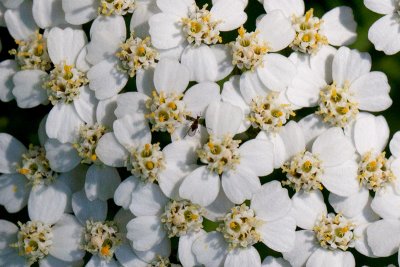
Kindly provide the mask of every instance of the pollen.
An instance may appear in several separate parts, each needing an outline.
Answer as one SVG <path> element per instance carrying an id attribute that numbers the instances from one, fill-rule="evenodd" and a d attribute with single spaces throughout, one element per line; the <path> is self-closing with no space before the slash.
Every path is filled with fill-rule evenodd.
<path id="1" fill-rule="evenodd" d="M 98 13 L 101 15 L 107 16 L 116 15 L 125 15 L 129 13 L 133 13 L 135 9 L 135 0 L 100 0 L 99 8 L 98 9 Z"/>
<path id="2" fill-rule="evenodd" d="M 95 152 L 99 140 L 107 131 L 106 127 L 98 123 L 93 124 L 95 125 L 82 125 L 79 130 L 79 137 L 77 141 L 72 145 L 77 151 L 82 160 L 81 159 L 81 163 L 90 164 L 95 163 L 99 163 L 98 158 Z"/>
<path id="3" fill-rule="evenodd" d="M 109 256 L 110 252 L 110 247 L 111 246 L 107 245 L 103 247 L 102 247 L 100 252 L 102 256 Z"/>

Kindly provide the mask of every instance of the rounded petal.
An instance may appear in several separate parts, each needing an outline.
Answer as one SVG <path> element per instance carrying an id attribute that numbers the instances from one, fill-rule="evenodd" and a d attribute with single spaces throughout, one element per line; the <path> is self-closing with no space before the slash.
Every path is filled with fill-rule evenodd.
<path id="1" fill-rule="evenodd" d="M 128 152 L 118 141 L 113 133 L 106 133 L 99 141 L 96 148 L 96 154 L 103 163 L 109 166 L 116 167 L 121 167 L 125 166 L 128 156 Z"/>
<path id="2" fill-rule="evenodd" d="M 227 134 L 234 135 L 238 132 L 241 122 L 242 116 L 242 112 L 240 108 L 228 103 L 217 101 L 210 104 L 207 109 L 205 116 L 206 124 L 210 133 L 217 137 L 222 137 Z"/>
<path id="3" fill-rule="evenodd" d="M 371 207 L 378 215 L 384 219 L 400 219 L 400 196 L 396 193 L 392 187 L 393 186 L 388 186 L 382 190 L 381 191 L 376 193 L 373 200 L 372 199 Z"/>
<path id="4" fill-rule="evenodd" d="M 0 242 L 0 257 L 4 257 L 3 256 L 11 253 L 16 252 L 15 249 L 10 246 L 10 245 L 15 243 L 18 242 L 17 235 L 19 230 L 17 226 L 14 224 L 6 220 L 1 219 L 0 222 L 0 237 L 1 235 Z"/>
<path id="5" fill-rule="evenodd" d="M 132 219 L 128 224 L 126 229 L 128 229 L 127 238 L 132 241 L 133 248 L 139 251 L 145 251 L 150 249 L 161 242 L 166 235 L 165 231 L 158 216 L 143 216 Z"/>
<path id="6" fill-rule="evenodd" d="M 113 123 L 116 119 L 114 112 L 117 107 L 117 96 L 110 98 L 98 102 L 98 105 L 96 111 L 96 119 L 99 124 L 106 126 L 106 127 L 111 129 L 113 125 Z"/>
<path id="7" fill-rule="evenodd" d="M 321 19 L 324 21 L 323 32 L 327 38 L 329 43 L 335 46 L 350 45 L 356 40 L 357 36 L 356 28 L 358 24 L 355 22 L 353 12 L 351 8 L 346 6 L 340 6 L 333 9 L 326 13 Z"/>
<path id="8" fill-rule="evenodd" d="M 125 93 L 117 95 L 117 107 L 114 112 L 117 118 L 121 118 L 127 115 L 131 116 L 135 114 L 141 114 L 144 116 L 148 111 L 146 107 L 146 101 L 149 97 L 146 95 L 142 93 L 138 92 L 128 92 L 130 93 Z"/>
<path id="9" fill-rule="evenodd" d="M 148 183 L 138 182 L 132 193 L 132 199 L 131 204 L 129 207 L 132 213 L 136 216 L 156 216 L 161 214 L 165 208 L 168 201 L 168 199 L 163 193 L 158 185 L 152 183 Z"/>
<path id="10" fill-rule="evenodd" d="M 338 250 L 339 251 L 334 251 L 326 250 L 322 248 L 319 248 L 311 255 L 307 262 L 307 267 L 328 266 L 343 266 L 354 267 L 355 265 L 355 259 L 352 253 L 350 252 L 346 252 Z"/>
<path id="11" fill-rule="evenodd" d="M 229 267 L 239 267 L 248 266 L 257 267 L 261 267 L 261 260 L 260 256 L 258 252 L 253 246 L 249 246 L 248 248 L 241 248 L 235 249 L 229 252 L 226 258 L 224 266 Z"/>
<path id="12" fill-rule="evenodd" d="M 196 239 L 202 235 L 206 234 L 207 233 L 203 230 L 199 230 L 201 231 L 189 233 L 180 237 L 179 239 L 178 252 L 178 257 L 183 266 L 197 266 L 201 264 L 197 261 L 197 260 L 195 255 L 192 250 L 192 246 Z"/>
<path id="13" fill-rule="evenodd" d="M 206 45 L 202 45 L 198 46 L 188 45 L 183 52 L 181 59 L 182 64 L 186 66 L 190 73 L 190 81 L 202 82 L 207 81 L 216 81 L 218 74 L 218 63 L 215 55 L 212 49 Z"/>
<path id="14" fill-rule="evenodd" d="M 304 150 L 305 150 L 305 141 L 304 134 L 302 130 L 296 122 L 292 121 L 289 122 L 289 123 L 285 125 L 279 134 L 285 149 L 284 162 L 289 160 L 294 156 Z"/>
<path id="15" fill-rule="evenodd" d="M 217 61 L 218 71 L 217 78 L 216 76 L 216 81 L 218 81 L 222 80 L 230 74 L 234 68 L 234 66 L 232 63 L 232 56 L 231 51 L 229 46 L 221 44 L 216 44 L 218 45 L 213 45 L 210 47 Z"/>
<path id="16" fill-rule="evenodd" d="M 12 95 L 12 90 L 14 86 L 12 79 L 14 74 L 18 71 L 18 66 L 15 60 L 5 60 L 0 63 L 0 100 L 4 102 L 6 102 L 11 101 L 14 97 L 13 93 Z"/>
<path id="17" fill-rule="evenodd" d="M 204 217 L 210 220 L 215 222 L 220 220 L 223 216 L 225 216 L 227 211 L 228 211 L 236 205 L 230 201 L 227 197 L 224 191 L 225 190 L 220 190 L 218 195 L 214 202 L 213 202 L 209 205 L 205 207 L 204 206 L 205 212 Z"/>
<path id="18" fill-rule="evenodd" d="M 184 35 L 182 33 L 182 28 L 179 23 L 181 18 L 177 16 L 172 14 L 163 13 L 159 13 L 152 16 L 149 20 L 149 24 L 150 28 L 149 33 L 151 37 L 153 46 L 159 49 L 168 49 L 173 48 L 178 46 L 185 41 Z"/>
<path id="19" fill-rule="evenodd" d="M 287 216 L 276 220 L 267 222 L 261 225 L 261 227 L 257 229 L 260 233 L 263 241 L 262 242 L 270 248 L 276 251 L 281 252 L 289 252 L 294 248 L 296 236 L 295 232 L 296 226 L 296 221 L 291 217 Z"/>
<path id="20" fill-rule="evenodd" d="M 134 32 L 135 36 L 137 36 L 143 39 L 149 35 L 149 26 L 148 21 L 150 17 L 160 12 L 157 6 L 156 1 L 139 1 L 134 4 L 136 5 L 130 21 L 130 32 Z"/>
<path id="21" fill-rule="evenodd" d="M 247 15 L 244 11 L 245 6 L 242 0 L 232 0 L 228 1 L 224 0 L 222 1 L 218 1 L 214 3 L 210 11 L 212 19 L 218 21 L 223 21 L 217 25 L 218 30 L 223 31 L 230 31 L 235 29 L 239 27 L 245 23 L 247 19 Z"/>
<path id="22" fill-rule="evenodd" d="M 360 190 L 360 186 L 359 181 L 357 178 L 358 172 L 358 164 L 353 160 L 349 160 L 342 164 L 331 167 L 327 167 L 324 169 L 324 173 L 321 181 L 324 187 L 325 187 L 331 192 L 338 195 L 343 196 L 350 196 L 356 194 Z"/>
<path id="23" fill-rule="evenodd" d="M 308 259 L 317 248 L 316 244 L 314 231 L 306 230 L 304 231 L 297 231 L 295 234 L 295 243 L 294 247 L 291 251 L 282 253 L 284 259 L 288 261 L 292 266 L 305 266 Z"/>
<path id="24" fill-rule="evenodd" d="M 49 161 L 51 169 L 58 172 L 68 172 L 74 168 L 80 163 L 81 159 L 77 151 L 71 143 L 61 143 L 56 139 L 48 139 L 44 145 L 46 152 L 46 157 Z"/>
<path id="25" fill-rule="evenodd" d="M 170 92 L 183 93 L 186 89 L 189 83 L 189 70 L 183 65 L 179 63 L 179 61 L 167 58 L 164 58 L 159 61 L 155 69 L 154 78 L 154 84 L 157 91 L 160 92 L 162 91 L 168 93 Z"/>
<path id="26" fill-rule="evenodd" d="M 117 248 L 115 252 L 115 256 L 120 264 L 125 267 L 147 267 L 148 263 L 140 259 L 134 252 L 129 244 L 123 244 Z"/>
<path id="27" fill-rule="evenodd" d="M 325 45 L 320 48 L 318 52 L 310 57 L 310 63 L 311 69 L 315 72 L 319 73 L 320 75 L 326 82 L 328 84 L 332 83 L 332 65 L 334 57 L 337 51 L 337 49 L 331 46 L 327 45 Z"/>
<path id="28" fill-rule="evenodd" d="M 187 176 L 180 186 L 179 193 L 182 198 L 191 200 L 194 203 L 198 204 L 202 206 L 206 206 L 210 204 L 217 198 L 220 188 L 220 181 L 219 175 L 212 171 L 208 170 L 206 166 L 203 166 L 198 168 Z"/>
<path id="29" fill-rule="evenodd" d="M 262 140 L 251 140 L 246 142 L 241 145 L 239 149 L 240 155 L 240 167 L 247 169 L 253 173 L 258 176 L 265 176 L 270 174 L 273 170 L 274 159 L 273 150 L 273 144 L 266 140 Z"/>
<path id="30" fill-rule="evenodd" d="M 107 211 L 107 202 L 99 200 L 90 201 L 86 196 L 85 191 L 80 191 L 72 194 L 72 208 L 75 215 L 82 225 L 86 225 L 87 220 L 99 221 L 103 221 L 106 219 Z"/>
<path id="31" fill-rule="evenodd" d="M 399 33 L 398 14 L 390 14 L 383 17 L 376 21 L 370 28 L 368 34 L 368 38 L 374 45 L 376 50 L 381 51 L 388 55 L 393 55 L 400 51 L 400 45 L 398 41 L 399 37 Z"/>
<path id="32" fill-rule="evenodd" d="M 22 155 L 27 151 L 26 147 L 22 143 L 12 136 L 8 134 L 4 133 L 0 133 L 0 173 L 16 173 L 17 171 L 16 169 L 18 165 L 20 165 Z"/>
<path id="33" fill-rule="evenodd" d="M 287 261 L 282 258 L 275 258 L 271 256 L 267 256 L 263 261 L 262 263 L 262 267 L 290 267 L 291 265 Z"/>
<path id="34" fill-rule="evenodd" d="M 126 179 L 122 181 L 115 191 L 114 196 L 114 201 L 116 205 L 121 206 L 125 209 L 128 209 L 131 204 L 132 198 L 132 194 L 134 190 L 138 185 L 140 181 L 136 178 L 132 176 L 131 176 Z"/>
<path id="35" fill-rule="evenodd" d="M 25 1 L 17 8 L 13 9 L 9 9 L 5 12 L 4 17 L 5 22 L 8 30 L 12 37 L 16 40 L 23 40 L 27 38 L 34 33 L 37 27 L 33 17 L 32 10 L 32 1 Z"/>
<path id="36" fill-rule="evenodd" d="M 198 261 L 206 266 L 215 267 L 222 266 L 228 252 L 228 244 L 221 233 L 213 231 L 213 232 L 208 233 L 201 236 L 193 243 L 192 250 L 196 257 Z"/>
<path id="37" fill-rule="evenodd" d="M 362 187 L 357 193 L 351 196 L 347 197 L 342 197 L 331 193 L 329 196 L 329 203 L 334 209 L 336 213 L 341 213 L 348 218 L 352 218 L 361 213 L 364 208 L 367 204 L 369 200 L 369 190 Z"/>
<path id="38" fill-rule="evenodd" d="M 30 189 L 31 189 L 25 176 L 18 174 L 4 174 L 0 176 L 0 205 L 3 205 L 7 212 L 12 213 L 18 212 L 26 206 L 28 199 Z"/>
<path id="39" fill-rule="evenodd" d="M 191 113 L 192 117 L 201 116 L 205 114 L 206 109 L 208 105 L 214 101 L 218 101 L 221 98 L 220 93 L 220 89 L 219 85 L 213 82 L 202 82 L 189 88 L 185 93 L 183 100 L 186 105 L 186 110 Z"/>
<path id="40" fill-rule="evenodd" d="M 192 0 L 157 0 L 157 5 L 162 12 L 169 14 L 173 14 L 179 17 L 183 17 L 187 16 L 191 7 L 194 3 L 194 1 Z"/>
<path id="41" fill-rule="evenodd" d="M 394 254 L 399 250 L 400 240 L 400 225 L 398 220 L 380 220 L 373 223 L 368 226 L 367 231 L 368 244 L 372 250 L 375 256 L 382 257 L 386 257 Z"/>
<path id="42" fill-rule="evenodd" d="M 269 1 L 264 1 L 264 8 L 267 13 L 268 13 L 274 10 L 278 10 L 282 11 L 285 16 L 285 17 L 290 18 L 294 15 L 298 16 L 303 16 L 305 11 L 304 1 L 300 0 L 271 0 Z"/>
<path id="43" fill-rule="evenodd" d="M 99 199 L 103 201 L 106 201 L 114 196 L 114 193 L 121 181 L 121 179 L 117 170 L 117 169 L 103 165 L 97 165 L 93 164 L 88 170 L 86 175 L 85 188 L 84 188 L 87 196 L 90 201 L 95 201 L 93 200 Z"/>
<path id="44" fill-rule="evenodd" d="M 301 119 L 298 123 L 304 134 L 306 146 L 309 149 L 311 149 L 312 145 L 317 137 L 323 133 L 327 130 L 330 129 L 330 126 L 323 122 L 323 121 L 320 116 L 319 116 L 315 114 L 311 114 Z"/>
<path id="45" fill-rule="evenodd" d="M 16 73 L 13 77 L 14 88 L 12 92 L 16 99 L 18 107 L 23 108 L 31 108 L 47 102 L 48 98 L 46 90 L 42 87 L 43 79 L 47 77 L 47 73 L 43 71 L 39 70 L 24 70 Z"/>
<path id="46" fill-rule="evenodd" d="M 43 29 L 62 24 L 66 24 L 64 12 L 62 8 L 62 1 L 54 0 L 35 0 L 33 3 L 32 11 L 34 19 L 38 26 Z"/>
<path id="47" fill-rule="evenodd" d="M 88 86 L 83 86 L 85 87 L 81 87 L 79 97 L 75 99 L 73 103 L 76 110 L 79 115 L 87 124 L 92 125 L 96 123 L 96 110 L 98 102 L 93 91 L 90 90 Z"/>
<path id="48" fill-rule="evenodd" d="M 135 254 L 141 259 L 147 262 L 151 262 L 152 261 L 157 257 L 159 256 L 164 257 L 169 257 L 171 253 L 171 241 L 168 237 L 164 237 L 160 243 L 154 246 L 150 249 L 145 251 L 134 250 Z"/>
<path id="49" fill-rule="evenodd" d="M 121 145 L 122 145 L 128 150 L 134 147 L 141 147 L 147 144 L 151 143 L 151 133 L 148 122 L 145 117 L 140 114 L 133 114 L 130 116 L 128 115 L 114 121 L 113 126 L 115 136 Z"/>
<path id="50" fill-rule="evenodd" d="M 397 3 L 391 0 L 364 0 L 364 5 L 369 9 L 374 12 L 381 14 L 390 14 L 394 13 L 397 9 L 397 6 L 394 4 Z"/>
<path id="51" fill-rule="evenodd" d="M 62 0 L 62 7 L 65 13 L 65 18 L 68 23 L 75 25 L 80 25 L 84 24 L 97 17 L 98 13 L 98 2 L 95 0 Z"/>

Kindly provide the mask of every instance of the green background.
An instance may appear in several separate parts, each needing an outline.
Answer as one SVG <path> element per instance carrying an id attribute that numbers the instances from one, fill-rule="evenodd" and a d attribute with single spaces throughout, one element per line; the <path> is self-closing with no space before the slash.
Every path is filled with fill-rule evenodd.
<path id="1" fill-rule="evenodd" d="M 327 0 L 323 1 L 311 0 L 305 0 L 306 10 L 310 8 L 314 8 L 314 15 L 320 17 L 332 8 L 342 5 L 346 5 L 352 7 L 355 18 L 358 24 L 357 29 L 357 41 L 349 47 L 365 52 L 369 52 L 372 58 L 372 70 L 385 72 L 388 77 L 391 88 L 390 94 L 394 103 L 387 111 L 378 114 L 384 115 L 388 122 L 390 127 L 392 137 L 395 132 L 400 130 L 400 77 L 399 73 L 400 67 L 400 53 L 393 56 L 387 56 L 382 52 L 376 51 L 368 39 L 368 30 L 372 24 L 382 16 L 372 12 L 365 7 L 362 0 Z M 22 109 L 18 108 L 15 101 L 7 103 L 0 102 L 0 132 L 5 132 L 14 136 L 26 145 L 33 144 L 39 144 L 37 134 L 37 129 L 41 119 L 49 112 L 52 106 L 41 106 L 30 109 Z M 397 254 L 387 258 L 372 259 L 364 256 L 351 249 L 350 251 L 355 255 L 357 266 L 384 266 L 391 263 L 397 265 Z M 249 0 L 249 4 L 246 10 L 249 18 L 244 27 L 249 31 L 255 30 L 255 19 L 261 14 L 265 13 L 261 4 L 256 0 Z M 6 28 L 0 28 L 0 37 L 3 44 L 3 49 L 0 54 L 0 60 L 12 58 L 7 52 L 16 46 Z M 15 222 L 19 221 L 26 222 L 28 218 L 26 209 L 16 214 L 9 214 L 0 206 L 0 218 L 9 220 Z M 266 248 L 264 245 L 256 244 L 263 259 L 267 255 L 279 256 L 279 254 Z M 262 179 L 263 183 L 273 179 L 282 180 L 283 176 L 279 169 L 271 175 Z M 224 43 L 235 38 L 237 32 L 223 33 Z M 295 119 L 296 120 L 314 111 L 311 109 L 307 109 L 298 113 Z M 134 90 L 134 80 L 132 78 L 127 87 L 127 91 Z M 206 222 L 206 229 L 212 230 L 216 225 L 210 222 Z M 200 6 L 211 1 L 200 0 L 195 2 Z M 90 22 L 83 27 L 87 33 L 90 26 Z M 249 132 L 247 136 L 242 136 L 249 138 L 253 137 L 255 133 Z M 128 176 L 122 170 L 121 176 L 123 178 Z M 158 136 L 159 140 L 164 140 L 165 136 Z M 288 50 L 283 52 L 287 55 L 291 52 Z M 126 22 L 129 22 L 129 15 Z M 112 205 L 111 200 L 108 204 Z M 172 242 L 176 243 L 177 239 Z M 172 253 L 176 253 L 175 249 Z"/>

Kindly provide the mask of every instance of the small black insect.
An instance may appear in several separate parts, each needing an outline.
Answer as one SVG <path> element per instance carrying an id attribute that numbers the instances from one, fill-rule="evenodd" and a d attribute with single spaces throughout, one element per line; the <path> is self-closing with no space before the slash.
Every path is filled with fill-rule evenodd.
<path id="1" fill-rule="evenodd" d="M 201 125 L 201 120 L 205 120 L 200 117 L 202 116 L 196 116 L 198 117 L 194 118 L 190 116 L 186 116 L 186 119 L 192 122 L 187 131 L 185 136 L 188 135 L 192 137 L 195 135 L 198 130 L 200 123 Z"/>

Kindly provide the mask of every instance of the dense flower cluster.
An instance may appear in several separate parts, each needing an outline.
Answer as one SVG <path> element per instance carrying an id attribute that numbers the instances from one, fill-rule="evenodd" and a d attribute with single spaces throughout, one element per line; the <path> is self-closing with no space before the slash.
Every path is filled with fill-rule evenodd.
<path id="1" fill-rule="evenodd" d="M 49 108 L 38 129 L 39 143 L 27 146 L 8 133 L 0 133 L 0 203 L 10 214 L 26 210 L 29 217 L 25 222 L 0 220 L 0 266 L 39 266 L 168 267 L 221 266 L 232 267 L 291 266 L 357 266 L 353 252 L 372 258 L 394 255 L 400 248 L 400 132 L 395 133 L 389 144 L 390 151 L 385 151 L 390 135 L 387 119 L 375 113 L 384 111 L 392 105 L 386 73 L 371 70 L 372 61 L 369 54 L 348 48 L 357 39 L 356 24 L 351 7 L 340 6 L 320 15 L 311 7 L 306 12 L 304 0 L 259 0 L 264 13 L 257 18 L 249 18 L 245 11 L 249 0 L 13 0 L 0 0 L 0 26 L 6 26 L 16 45 L 9 52 L 11 58 L 0 62 L 0 100 L 4 102 L 15 100 L 18 107 L 24 110 L 47 104 Z M 363 0 L 367 8 L 385 16 L 371 26 L 368 37 L 375 47 L 389 55 L 400 51 L 399 0 Z M 243 26 L 248 21 L 256 22 L 253 29 Z M 282 257 L 263 256 L 272 250 Z"/>

